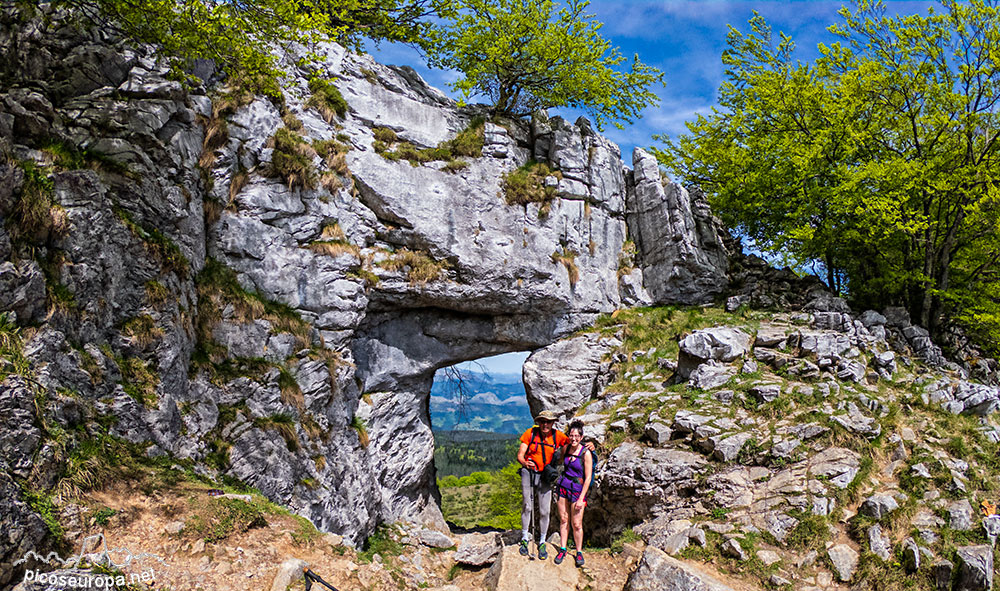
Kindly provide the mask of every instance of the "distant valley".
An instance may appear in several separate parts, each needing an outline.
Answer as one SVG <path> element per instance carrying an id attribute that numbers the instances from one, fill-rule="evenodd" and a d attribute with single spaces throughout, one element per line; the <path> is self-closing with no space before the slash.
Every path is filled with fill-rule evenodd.
<path id="1" fill-rule="evenodd" d="M 439 372 L 432 387 L 430 402 L 430 413 L 434 431 L 464 430 L 519 435 L 532 424 L 521 375 L 517 373 L 504 374 L 461 371 L 461 388 L 457 380 L 445 378 L 444 372 Z"/>

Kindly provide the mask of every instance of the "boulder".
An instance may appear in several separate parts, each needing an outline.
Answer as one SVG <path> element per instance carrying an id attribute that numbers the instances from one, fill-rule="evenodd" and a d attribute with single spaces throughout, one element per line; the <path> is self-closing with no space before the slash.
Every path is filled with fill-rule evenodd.
<path id="1" fill-rule="evenodd" d="M 603 358 L 617 344 L 615 340 L 588 334 L 558 341 L 551 345 L 534 351 L 525 361 L 522 368 L 522 374 L 529 405 L 533 417 L 543 410 L 552 410 L 562 419 L 571 418 L 583 404 L 598 392 L 598 379 Z"/>
<path id="2" fill-rule="evenodd" d="M 706 572 L 701 567 L 672 558 L 660 549 L 650 546 L 645 551 L 637 569 L 630 575 L 623 591 L 734 591 L 734 589 Z"/>
<path id="3" fill-rule="evenodd" d="M 736 375 L 738 369 L 733 365 L 727 364 L 723 364 L 717 361 L 711 360 L 700 365 L 691 373 L 688 381 L 688 385 L 694 388 L 705 390 L 711 390 L 725 385 L 730 379 Z"/>
<path id="4" fill-rule="evenodd" d="M 722 555 L 731 558 L 741 561 L 745 561 L 748 557 L 736 537 L 729 537 L 720 547 L 720 551 Z"/>
<path id="5" fill-rule="evenodd" d="M 681 340 L 679 344 L 680 348 L 677 373 L 682 378 L 688 379 L 698 366 L 710 360 L 726 363 L 731 362 L 742 357 L 751 349 L 751 336 L 739 329 L 730 327 L 717 327 L 695 331 Z"/>
<path id="6" fill-rule="evenodd" d="M 949 516 L 949 527 L 956 530 L 965 531 L 969 531 L 973 529 L 974 525 L 975 513 L 972 506 L 967 499 L 964 499 L 951 503 L 947 509 Z"/>
<path id="7" fill-rule="evenodd" d="M 520 555 L 517 546 L 504 547 L 487 573 L 483 582 L 484 588 L 490 591 L 550 591 L 554 589 L 575 589 L 580 579 L 579 572 L 570 558 L 559 565 L 554 564 L 553 559 L 531 561 Z"/>
<path id="8" fill-rule="evenodd" d="M 462 536 L 455 553 L 454 560 L 458 563 L 473 566 L 481 566 L 492 563 L 501 551 L 502 546 L 496 534 L 484 534 L 474 533 Z"/>
<path id="9" fill-rule="evenodd" d="M 887 515 L 898 508 L 898 504 L 893 496 L 886 494 L 877 494 L 871 496 L 864 501 L 859 508 L 859 512 L 864 515 L 880 520 Z"/>
<path id="10" fill-rule="evenodd" d="M 950 561 L 942 559 L 936 562 L 932 567 L 932 571 L 934 578 L 937 591 L 950 591 L 952 585 L 952 581 L 954 569 L 954 565 Z"/>
<path id="11" fill-rule="evenodd" d="M 891 557 L 891 550 L 890 541 L 882 532 L 881 526 L 878 523 L 868 528 L 867 535 L 870 551 L 882 560 L 887 562 Z"/>
<path id="12" fill-rule="evenodd" d="M 417 538 L 423 545 L 434 548 L 442 549 L 455 547 L 455 543 L 450 537 L 439 531 L 431 529 L 422 529 L 417 534 Z"/>
<path id="13" fill-rule="evenodd" d="M 636 243 L 645 286 L 654 304 L 700 304 L 709 302 L 727 286 L 728 257 L 717 225 L 700 191 L 689 192 L 678 184 L 663 182 L 656 157 L 637 147 L 633 153 L 633 181 L 626 195 L 628 234 Z"/>
<path id="14" fill-rule="evenodd" d="M 958 565 L 958 571 L 954 587 L 954 591 L 990 591 L 992 587 L 994 569 L 992 548 L 987 545 L 978 545 L 976 546 L 962 546 L 957 549 L 956 554 Z"/>
<path id="15" fill-rule="evenodd" d="M 291 558 L 286 560 L 280 564 L 270 586 L 270 591 L 284 591 L 303 576 L 304 569 L 308 567 L 308 563 L 300 559 Z"/>

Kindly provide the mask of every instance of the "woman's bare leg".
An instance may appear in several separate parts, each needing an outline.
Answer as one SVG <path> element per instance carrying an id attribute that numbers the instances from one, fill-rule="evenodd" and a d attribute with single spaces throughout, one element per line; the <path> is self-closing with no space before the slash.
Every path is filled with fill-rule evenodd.
<path id="1" fill-rule="evenodd" d="M 583 532 L 582 523 L 584 508 L 577 509 L 573 506 L 572 511 L 572 521 L 574 541 L 578 552 L 581 552 L 583 547 Z"/>
<path id="2" fill-rule="evenodd" d="M 570 509 L 568 499 L 560 496 L 557 503 L 560 519 L 560 530 L 561 548 L 565 548 L 568 542 L 568 538 L 570 521 Z"/>

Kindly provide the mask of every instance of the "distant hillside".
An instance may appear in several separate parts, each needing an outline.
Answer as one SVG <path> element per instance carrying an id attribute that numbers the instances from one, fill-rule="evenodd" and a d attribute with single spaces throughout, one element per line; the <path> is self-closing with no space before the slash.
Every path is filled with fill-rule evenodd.
<path id="1" fill-rule="evenodd" d="M 449 475 L 465 476 L 478 471 L 495 471 L 515 460 L 517 449 L 517 440 L 516 436 L 477 431 L 435 431 L 435 467 L 439 479 Z"/>
<path id="2" fill-rule="evenodd" d="M 441 371 L 436 377 L 431 391 L 430 406 L 432 425 L 435 431 L 469 430 L 508 434 L 520 434 L 533 423 L 520 374 L 491 374 L 468 371 L 461 372 L 465 398 L 463 403 L 460 389 L 456 381 L 443 378 Z"/>

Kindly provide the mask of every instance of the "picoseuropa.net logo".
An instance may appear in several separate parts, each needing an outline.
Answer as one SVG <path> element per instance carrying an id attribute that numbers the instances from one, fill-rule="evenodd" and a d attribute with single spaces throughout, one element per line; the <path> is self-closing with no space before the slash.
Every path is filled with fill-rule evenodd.
<path id="1" fill-rule="evenodd" d="M 152 567 L 136 570 L 138 563 L 144 560 L 154 560 L 166 566 L 162 558 L 157 555 L 148 553 L 134 554 L 127 548 L 109 548 L 103 534 L 96 534 L 83 539 L 79 553 L 66 559 L 53 552 L 44 557 L 31 550 L 13 565 L 26 565 L 30 562 L 58 569 L 54 571 L 37 568 L 26 568 L 23 581 L 29 583 L 57 586 L 63 588 L 100 589 L 111 589 L 140 583 L 149 584 L 155 580 L 155 572 Z M 94 567 L 110 570 L 113 574 L 105 572 L 87 572 Z M 126 574 L 119 569 L 129 568 L 133 571 Z"/>

